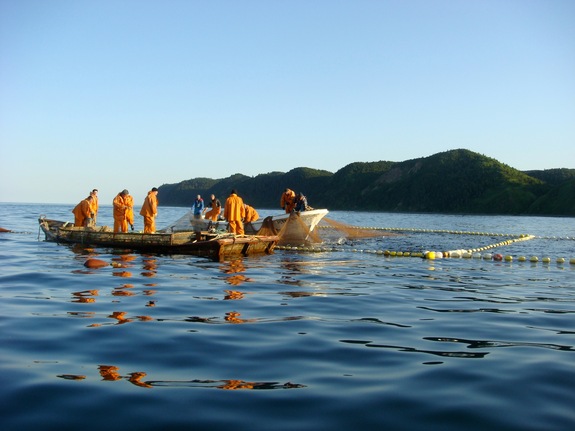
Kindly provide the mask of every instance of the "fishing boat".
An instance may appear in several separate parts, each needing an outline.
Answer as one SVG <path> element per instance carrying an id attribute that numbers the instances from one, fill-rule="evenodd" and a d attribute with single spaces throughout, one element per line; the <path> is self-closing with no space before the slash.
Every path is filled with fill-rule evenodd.
<path id="1" fill-rule="evenodd" d="M 286 224 L 302 226 L 302 229 L 289 229 L 289 242 L 294 243 L 302 243 L 309 242 L 312 233 L 318 224 L 329 212 L 327 209 L 315 209 L 307 211 L 287 213 L 265 217 L 256 221 L 244 224 L 244 229 L 246 234 L 255 235 L 262 232 L 262 226 L 267 233 L 272 233 L 275 235 L 280 235 L 280 241 L 285 243 L 285 239 L 281 239 L 286 230 Z M 161 230 L 161 232 L 204 231 L 221 231 L 227 229 L 227 222 L 224 220 L 213 221 L 199 217 L 194 217 L 192 211 L 189 211 L 172 224 Z"/>
<path id="2" fill-rule="evenodd" d="M 165 254 L 186 254 L 199 256 L 221 261 L 233 256 L 246 256 L 256 254 L 271 254 L 279 239 L 277 235 L 237 235 L 225 232 L 192 231 L 147 233 L 132 232 L 124 233 L 114 233 L 109 226 L 87 227 L 76 227 L 72 223 L 48 219 L 41 215 L 38 220 L 40 229 L 44 232 L 46 241 L 69 244 L 82 244 L 92 246 L 127 249 L 143 252 L 149 252 Z"/>

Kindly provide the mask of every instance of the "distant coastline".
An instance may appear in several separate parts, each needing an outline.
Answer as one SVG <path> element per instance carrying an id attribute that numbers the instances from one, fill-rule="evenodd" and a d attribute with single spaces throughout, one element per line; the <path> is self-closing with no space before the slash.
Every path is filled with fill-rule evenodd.
<path id="1" fill-rule="evenodd" d="M 349 164 L 335 173 L 304 167 L 296 168 L 286 173 L 273 172 L 250 177 L 238 174 L 222 179 L 196 178 L 173 184 L 164 184 L 159 187 L 160 206 L 189 206 L 197 194 L 206 197 L 213 193 L 221 199 L 227 197 L 231 189 L 236 189 L 246 202 L 259 208 L 279 208 L 279 198 L 285 187 L 305 194 L 311 207 L 339 210 L 386 212 L 399 213 L 497 215 L 533 215 L 575 217 L 575 169 L 562 168 L 547 170 L 522 172 L 489 157 L 464 149 L 459 149 L 440 153 L 427 157 L 398 162 L 357 162 Z"/>

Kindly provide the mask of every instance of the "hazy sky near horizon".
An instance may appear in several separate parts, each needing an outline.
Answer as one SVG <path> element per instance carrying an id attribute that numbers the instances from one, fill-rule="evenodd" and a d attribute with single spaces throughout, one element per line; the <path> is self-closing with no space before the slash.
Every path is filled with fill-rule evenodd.
<path id="1" fill-rule="evenodd" d="M 0 202 L 77 203 L 93 188 L 100 189 L 100 202 L 107 205 L 119 191 L 127 187 L 139 205 L 151 187 L 198 177 L 225 178 L 237 173 L 252 176 L 304 166 L 334 172 L 353 162 L 402 161 L 459 148 L 473 150 L 521 170 L 575 167 L 575 1 L 569 0 L 153 0 L 0 0 Z"/>

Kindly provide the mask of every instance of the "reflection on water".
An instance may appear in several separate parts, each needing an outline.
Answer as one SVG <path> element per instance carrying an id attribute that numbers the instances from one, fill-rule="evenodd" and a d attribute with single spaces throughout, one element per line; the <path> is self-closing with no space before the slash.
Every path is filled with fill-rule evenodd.
<path id="1" fill-rule="evenodd" d="M 136 386 L 145 388 L 164 387 L 210 388 L 228 390 L 236 390 L 245 389 L 249 390 L 268 389 L 288 389 L 305 388 L 305 385 L 288 382 L 282 384 L 277 382 L 250 382 L 238 379 L 214 380 L 197 379 L 191 380 L 144 380 L 148 373 L 142 371 L 130 372 L 123 376 L 119 372 L 120 368 L 112 365 L 99 365 L 98 370 L 102 381 L 126 381 Z M 61 374 L 56 377 L 68 380 L 86 380 L 87 375 Z"/>
<path id="2" fill-rule="evenodd" d="M 95 302 L 95 298 L 92 297 L 100 295 L 99 294 L 99 290 L 95 289 L 94 290 L 90 290 L 78 292 L 72 292 L 73 297 L 71 301 L 71 302 L 84 303 L 91 303 Z"/>
<path id="3" fill-rule="evenodd" d="M 246 271 L 246 269 L 243 263 L 243 259 L 239 258 L 240 259 L 234 259 L 228 262 L 223 262 L 221 265 L 221 272 L 227 275 L 224 278 L 226 283 L 236 286 L 246 282 L 250 282 L 254 280 L 252 280 L 244 274 L 240 274 Z M 241 299 L 239 298 L 232 298 L 227 299 Z"/>
<path id="4" fill-rule="evenodd" d="M 240 291 L 232 290 L 225 290 L 223 291 L 227 294 L 224 297 L 225 300 L 239 300 L 244 298 L 244 293 Z"/>
<path id="5" fill-rule="evenodd" d="M 144 271 L 141 274 L 142 276 L 147 277 L 155 277 L 157 273 L 157 268 L 158 264 L 156 259 L 152 257 L 146 257 L 143 261 L 143 267 Z"/>
<path id="6" fill-rule="evenodd" d="M 116 325 L 120 325 L 136 321 L 143 322 L 156 320 L 154 318 L 148 315 L 140 315 L 129 317 L 126 311 L 115 311 L 110 314 L 111 315 L 105 316 L 109 319 L 113 320 L 113 322 L 93 323 L 87 326 L 91 328 L 96 328 L 105 326 Z M 94 314 L 83 316 L 93 318 L 98 317 Z"/>
<path id="7" fill-rule="evenodd" d="M 407 346 L 403 346 L 379 344 L 375 344 L 370 341 L 356 340 L 339 340 L 343 343 L 358 344 L 362 344 L 368 347 L 389 349 L 396 350 L 402 352 L 424 353 L 438 356 L 442 356 L 460 358 L 469 358 L 473 359 L 482 358 L 489 354 L 489 352 L 478 353 L 446 351 L 437 351 L 420 349 L 412 347 Z"/>
<path id="8" fill-rule="evenodd" d="M 557 350 L 575 351 L 574 346 L 557 345 L 553 344 L 539 343 L 520 342 L 498 341 L 473 340 L 461 339 L 446 338 L 434 337 L 424 337 L 424 339 L 432 341 L 452 343 L 458 343 L 467 344 L 467 347 L 471 349 L 481 348 L 502 347 L 530 347 L 545 348 Z"/>

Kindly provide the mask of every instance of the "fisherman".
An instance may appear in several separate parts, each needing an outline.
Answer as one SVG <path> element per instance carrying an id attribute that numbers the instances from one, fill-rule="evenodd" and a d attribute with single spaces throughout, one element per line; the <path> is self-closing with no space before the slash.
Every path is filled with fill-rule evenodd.
<path id="1" fill-rule="evenodd" d="M 92 211 L 91 218 L 91 222 L 90 226 L 95 226 L 97 222 L 97 215 L 99 207 L 98 202 L 98 189 L 94 189 L 89 193 L 92 198 L 91 213 Z"/>
<path id="2" fill-rule="evenodd" d="M 245 214 L 244 221 L 245 224 L 253 222 L 258 220 L 259 219 L 259 215 L 256 210 L 252 206 L 245 204 L 244 206 L 245 210 Z"/>
<path id="3" fill-rule="evenodd" d="M 193 217 L 196 219 L 200 219 L 203 211 L 205 207 L 204 202 L 200 195 L 198 194 L 196 199 L 195 199 L 192 207 L 193 213 Z"/>
<path id="4" fill-rule="evenodd" d="M 126 188 L 122 192 L 118 193 L 118 195 L 114 198 L 113 203 L 114 233 L 122 232 L 125 233 L 128 231 L 128 222 L 129 212 L 134 210 L 129 206 L 132 205 L 133 207 L 133 200 Z"/>
<path id="5" fill-rule="evenodd" d="M 291 213 L 294 207 L 295 192 L 288 188 L 287 187 L 281 197 L 280 204 L 281 208 L 285 210 L 286 214 L 287 214 Z"/>
<path id="6" fill-rule="evenodd" d="M 79 227 L 86 227 L 91 225 L 92 207 L 93 200 L 92 196 L 88 196 L 88 197 L 82 200 L 72 211 L 74 215 L 74 226 Z"/>
<path id="7" fill-rule="evenodd" d="M 238 196 L 236 190 L 232 189 L 230 196 L 226 200 L 224 210 L 224 217 L 228 222 L 229 228 L 228 226 L 229 232 L 234 233 L 240 235 L 244 235 L 244 229 L 243 225 L 242 220 L 245 216 L 245 211 L 244 204 L 242 198 Z"/>
<path id="8" fill-rule="evenodd" d="M 294 210 L 297 212 L 306 211 L 307 207 L 308 207 L 307 200 L 307 199 L 302 193 L 298 193 L 295 198 L 294 204 Z"/>
<path id="9" fill-rule="evenodd" d="M 211 194 L 211 202 L 210 204 L 211 210 L 206 212 L 207 208 L 204 209 L 205 214 L 205 218 L 210 220 L 213 221 L 217 221 L 219 216 L 221 212 L 221 202 L 216 198 L 214 194 Z"/>
<path id="10" fill-rule="evenodd" d="M 134 213 L 133 209 L 134 205 L 134 201 L 132 196 L 128 194 L 125 199 L 127 204 L 128 208 L 126 212 L 126 221 L 130 226 L 132 231 L 134 231 Z M 127 231 L 127 226 L 126 229 Z"/>
<path id="11" fill-rule="evenodd" d="M 144 219 L 144 233 L 155 233 L 155 218 L 157 215 L 157 211 L 158 201 L 157 199 L 158 189 L 154 186 L 148 193 L 145 199 L 140 212 Z"/>

